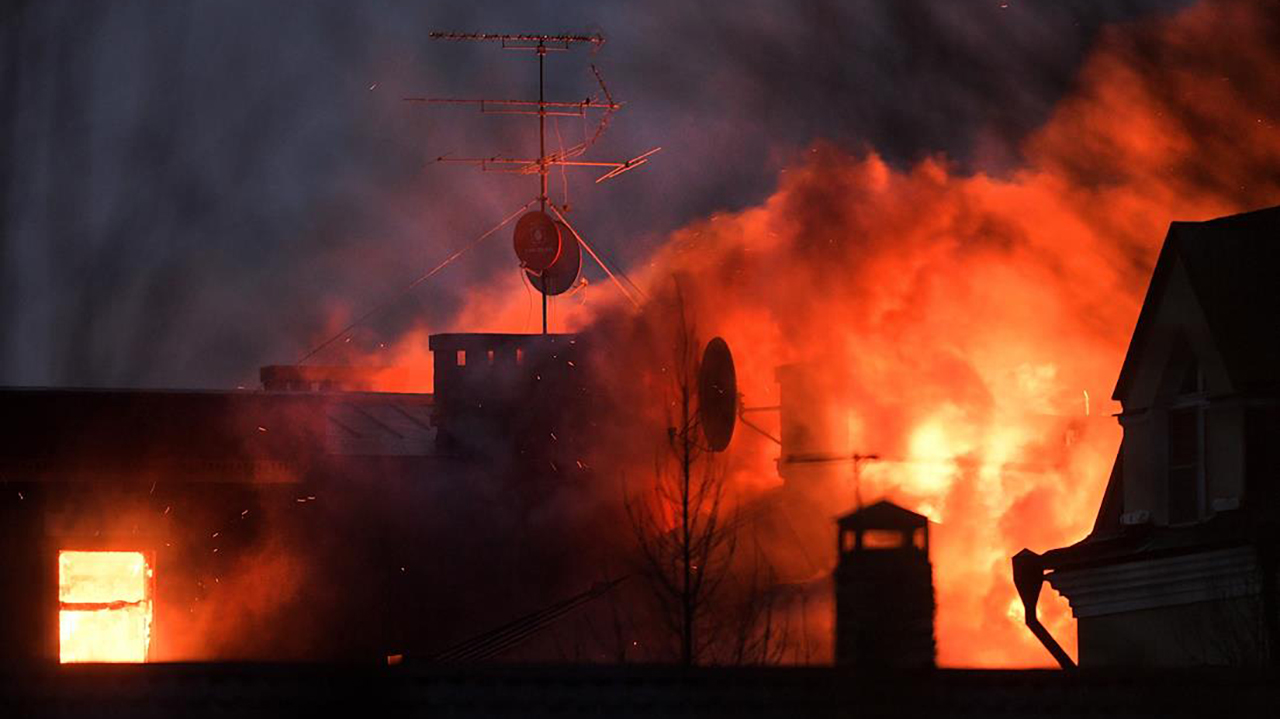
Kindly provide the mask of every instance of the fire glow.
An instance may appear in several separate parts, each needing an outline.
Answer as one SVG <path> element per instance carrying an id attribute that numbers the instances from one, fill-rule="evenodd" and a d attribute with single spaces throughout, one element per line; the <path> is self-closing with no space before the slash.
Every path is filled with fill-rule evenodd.
<path id="1" fill-rule="evenodd" d="M 1265 3 L 1243 1 L 1196 5 L 1180 14 L 1108 30 L 1079 72 L 1077 89 L 1062 99 L 1043 127 L 1022 142 L 1022 166 L 999 176 L 962 172 L 941 156 L 895 167 L 868 147 L 850 151 L 821 143 L 782 174 L 777 191 L 758 207 L 712 216 L 675 233 L 633 276 L 657 298 L 681 276 L 687 308 L 705 339 L 720 334 L 733 346 L 745 400 L 761 406 L 777 402 L 776 366 L 818 360 L 844 368 L 830 379 L 830 397 L 850 412 L 850 450 L 881 453 L 887 460 L 868 465 L 862 477 L 865 496 L 883 495 L 931 517 L 938 604 L 939 663 L 954 666 L 1037 666 L 1051 661 L 1025 628 L 1009 572 L 1009 558 L 1023 546 L 1041 550 L 1074 542 L 1089 532 L 1120 438 L 1109 397 L 1161 239 L 1170 220 L 1203 219 L 1273 204 L 1280 195 L 1277 95 L 1261 79 L 1280 73 L 1280 57 L 1270 39 L 1277 17 Z M 631 363 L 611 370 L 638 389 L 618 405 L 640 408 L 626 436 L 639 436 L 641 422 L 662 426 L 662 409 L 641 390 L 659 385 L 663 350 L 627 335 L 608 286 L 590 286 L 559 308 L 560 328 L 617 334 L 612 354 Z M 516 277 L 473 295 L 451 325 L 462 332 L 527 330 L 527 301 Z M 726 469 L 741 502 L 778 484 L 773 446 L 744 434 L 725 456 Z M 1065 646 L 1076 644 L 1070 610 L 1056 594 L 1045 593 L 1040 617 Z M 409 360 L 425 346 L 424 331 L 404 336 L 390 354 Z M 631 474 L 645 477 L 652 457 L 640 451 L 631 463 Z M 849 497 L 832 496 L 831 514 L 849 509 Z M 822 619 L 809 619 L 814 636 L 830 634 Z"/>
<path id="2" fill-rule="evenodd" d="M 64 550 L 59 552 L 59 619 L 60 633 L 59 656 L 61 663 L 96 662 L 147 662 L 150 647 L 152 616 L 152 570 L 144 553 L 129 551 L 78 551 Z"/>

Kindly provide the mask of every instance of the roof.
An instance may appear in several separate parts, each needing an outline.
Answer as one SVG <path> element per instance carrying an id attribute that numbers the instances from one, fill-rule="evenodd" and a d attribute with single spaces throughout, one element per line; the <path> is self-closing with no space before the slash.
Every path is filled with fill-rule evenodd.
<path id="1" fill-rule="evenodd" d="M 481 349 L 511 346 L 539 346 L 544 345 L 553 346 L 560 343 L 575 344 L 579 338 L 578 334 L 568 333 L 530 334 L 525 333 L 437 333 L 429 336 L 429 347 L 433 352 L 460 349 Z"/>
<path id="2" fill-rule="evenodd" d="M 329 395 L 325 410 L 328 422 L 327 451 L 334 454 L 389 456 L 426 456 L 435 454 L 436 431 L 432 423 L 433 404 L 431 395 L 379 393 L 334 393 Z"/>
<path id="3" fill-rule="evenodd" d="M 288 459 L 316 446 L 323 435 L 322 395 L 280 394 L 251 391 L 208 391 L 54 388 L 5 388 L 0 391 L 0 460 L 49 460 L 72 457 L 96 461 L 123 459 Z"/>
<path id="4" fill-rule="evenodd" d="M 0 388 L 0 467 L 9 481 L 47 481 L 110 480 L 132 477 L 145 468 L 152 475 L 184 482 L 264 482 L 297 481 L 323 454 L 422 456 L 435 454 L 430 395 L 388 393 L 36 388 Z"/>
<path id="5" fill-rule="evenodd" d="M 260 368 L 259 375 L 264 390 L 307 391 L 329 391 L 333 390 L 350 391 L 371 391 L 375 388 L 400 387 L 412 386 L 415 379 L 414 373 L 409 367 L 375 366 L 368 367 L 324 365 L 268 365 Z"/>
<path id="6" fill-rule="evenodd" d="M 1181 260 L 1235 388 L 1268 388 L 1280 386 L 1280 335 L 1276 322 L 1280 310 L 1280 206 L 1199 222 L 1172 222 L 1168 230 L 1112 398 L 1119 400 L 1125 395 L 1136 373 L 1155 320 L 1157 307 L 1176 265 Z"/>
<path id="7" fill-rule="evenodd" d="M 885 500 L 881 500 L 863 508 L 844 515 L 836 520 L 841 529 L 861 528 L 911 529 L 928 526 L 928 518 Z"/>
<path id="8" fill-rule="evenodd" d="M 1067 570 L 1110 565 L 1118 563 L 1192 554 L 1244 545 L 1257 541 L 1240 512 L 1223 512 L 1205 521 L 1189 527 L 1172 527 L 1147 524 L 1124 527 L 1117 533 L 1104 535 L 1092 534 L 1073 545 L 1048 551 L 1043 554 L 1044 568 L 1055 570 Z"/>
<path id="9" fill-rule="evenodd" d="M 1122 440 L 1091 532 L 1084 538 L 1072 545 L 1047 551 L 1043 555 L 1044 567 L 1053 570 L 1076 569 L 1146 559 L 1196 553 L 1212 549 L 1236 546 L 1253 540 L 1245 517 L 1238 512 L 1221 512 L 1207 521 L 1190 526 L 1155 526 L 1148 524 L 1125 525 L 1122 521 L 1124 509 L 1123 461 L 1124 445 Z"/>
<path id="10" fill-rule="evenodd" d="M 1190 526 L 1166 527 L 1147 524 L 1126 525 L 1121 521 L 1124 510 L 1123 465 L 1124 446 L 1122 441 L 1091 532 L 1083 539 L 1071 545 L 1046 551 L 1043 555 L 1043 567 L 1054 570 L 1066 570 L 1109 565 L 1117 563 L 1196 553 L 1212 549 L 1232 547 L 1252 540 L 1245 518 L 1238 512 L 1222 512 L 1207 521 Z"/>
<path id="11" fill-rule="evenodd" d="M 1086 540 L 1096 540 L 1116 536 L 1122 533 L 1124 528 L 1121 519 L 1124 510 L 1123 467 L 1124 445 L 1122 440 L 1106 486 L 1092 530 Z"/>

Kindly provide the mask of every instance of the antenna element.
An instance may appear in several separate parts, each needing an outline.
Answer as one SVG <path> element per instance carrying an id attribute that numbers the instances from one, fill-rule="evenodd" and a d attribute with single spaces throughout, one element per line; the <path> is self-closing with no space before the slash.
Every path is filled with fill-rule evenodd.
<path id="1" fill-rule="evenodd" d="M 521 264 L 533 277 L 549 271 L 556 263 L 567 241 L 557 222 L 547 215 L 548 204 L 559 217 L 557 209 L 548 197 L 548 175 L 552 167 L 584 167 L 604 170 L 597 183 L 613 178 L 647 163 L 649 157 L 662 148 L 658 147 L 624 161 L 595 161 L 580 159 L 603 133 L 611 115 L 623 106 L 614 100 L 597 68 L 591 68 L 600 90 L 600 95 L 578 101 L 552 101 L 545 98 L 545 58 L 548 52 L 564 52 L 579 44 L 586 44 L 597 50 L 604 42 L 602 35 L 430 32 L 430 39 L 453 41 L 496 42 L 505 50 L 533 52 L 538 60 L 538 100 L 405 97 L 406 102 L 479 106 L 481 114 L 524 115 L 537 116 L 539 126 L 539 148 L 537 157 L 437 157 L 438 162 L 467 164 L 479 167 L 481 171 L 538 175 L 538 209 L 523 216 L 517 224 L 513 243 Z M 587 117 L 589 112 L 600 112 L 594 133 L 578 144 L 549 154 L 546 147 L 546 117 Z M 547 333 L 547 296 L 560 293 L 551 291 L 565 283 L 570 261 L 559 267 L 554 278 L 548 277 L 533 283 L 542 293 L 543 334 Z M 576 270 L 560 292 L 566 291 L 577 277 Z"/>

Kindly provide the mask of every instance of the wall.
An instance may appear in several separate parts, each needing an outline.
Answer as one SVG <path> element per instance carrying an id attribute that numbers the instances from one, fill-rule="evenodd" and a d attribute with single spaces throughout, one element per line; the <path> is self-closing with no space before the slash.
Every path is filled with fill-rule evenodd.
<path id="1" fill-rule="evenodd" d="M 1260 604 L 1255 596 L 1194 604 L 1150 609 L 1079 619 L 1078 646 L 1082 667 L 1144 666 L 1148 667 L 1225 666 L 1257 665 L 1263 661 Z"/>

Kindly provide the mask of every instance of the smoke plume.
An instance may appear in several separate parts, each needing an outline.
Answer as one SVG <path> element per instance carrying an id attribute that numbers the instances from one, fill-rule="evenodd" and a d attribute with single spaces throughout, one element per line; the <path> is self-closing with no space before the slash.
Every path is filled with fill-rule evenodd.
<path id="1" fill-rule="evenodd" d="M 670 296 L 676 279 L 704 339 L 721 334 L 735 350 L 740 388 L 748 405 L 776 405 L 775 366 L 795 362 L 822 362 L 834 401 L 849 412 L 851 445 L 832 448 L 881 454 L 863 473 L 863 494 L 884 495 L 932 517 L 940 663 L 952 665 L 1037 665 L 1049 659 L 1023 626 L 1009 572 L 1009 557 L 1025 545 L 1039 551 L 1079 540 L 1091 526 L 1120 438 L 1110 394 L 1164 231 L 1171 220 L 1199 220 L 1273 204 L 1280 200 L 1280 101 L 1266 83 L 1280 71 L 1280 21 L 1271 2 L 1232 2 L 1201 5 L 1170 18 L 1110 27 L 1047 122 L 1021 144 L 1022 163 L 999 175 L 965 170 L 941 153 L 898 168 L 873 147 L 817 143 L 782 172 L 775 192 L 757 207 L 711 215 L 674 233 L 632 277 L 655 298 L 637 315 L 601 285 L 568 302 L 563 321 L 605 338 L 601 358 L 618 399 L 612 419 L 623 437 L 662 429 L 659 387 L 669 348 L 661 338 L 674 321 Z M 773 446 L 742 428 L 725 460 L 744 503 L 777 485 Z M 523 312 L 517 287 L 503 285 L 475 298 L 459 318 L 462 327 L 486 317 L 492 327 L 512 322 Z M 1074 628 L 1063 602 L 1045 598 L 1045 623 L 1071 647 Z M 830 497 L 831 516 L 851 508 L 847 492 Z M 644 457 L 635 456 L 630 471 L 643 475 Z"/>

